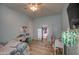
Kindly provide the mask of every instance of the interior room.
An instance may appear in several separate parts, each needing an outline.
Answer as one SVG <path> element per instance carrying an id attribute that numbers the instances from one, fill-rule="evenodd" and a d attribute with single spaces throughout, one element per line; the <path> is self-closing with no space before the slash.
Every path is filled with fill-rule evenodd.
<path id="1" fill-rule="evenodd" d="M 79 11 L 79 4 L 73 3 L 1 3 L 0 6 L 0 55 L 74 55 L 74 54 L 78 55 L 79 53 L 78 48 L 79 50 L 78 38 L 79 40 L 78 36 L 79 38 L 78 34 L 79 30 L 78 29 L 79 21 L 78 17 L 79 19 L 78 9 Z"/>

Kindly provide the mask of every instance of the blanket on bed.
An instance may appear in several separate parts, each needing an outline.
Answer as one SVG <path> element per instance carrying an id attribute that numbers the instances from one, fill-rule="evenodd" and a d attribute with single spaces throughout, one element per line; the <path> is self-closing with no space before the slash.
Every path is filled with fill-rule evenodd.
<path id="1" fill-rule="evenodd" d="M 24 53 L 25 50 L 26 52 L 27 44 L 28 43 L 21 42 L 16 40 L 12 40 L 8 42 L 4 47 L 0 48 L 0 55 L 14 55 L 18 53 L 18 51 L 20 55 L 23 55 Z M 27 52 L 26 53 L 27 55 Z"/>
<path id="2" fill-rule="evenodd" d="M 24 55 L 24 51 L 26 50 L 27 46 L 27 44 L 23 42 L 19 43 L 16 47 L 16 50 L 13 51 L 9 54 L 14 55 L 19 54 L 20 55 Z"/>

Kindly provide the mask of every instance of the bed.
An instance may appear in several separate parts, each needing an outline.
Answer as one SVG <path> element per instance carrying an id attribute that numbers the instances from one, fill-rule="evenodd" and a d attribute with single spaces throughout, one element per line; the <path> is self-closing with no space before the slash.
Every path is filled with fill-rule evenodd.
<path id="1" fill-rule="evenodd" d="M 12 40 L 10 41 L 5 46 L 2 46 L 0 47 L 0 55 L 12 55 L 11 53 L 15 51 L 17 51 L 17 48 L 16 47 L 18 45 L 20 46 L 21 45 L 21 47 L 18 48 L 20 51 L 22 48 L 26 48 L 25 51 L 22 52 L 26 52 L 24 53 L 25 55 L 29 54 L 26 47 L 28 45 L 24 44 L 24 45 L 20 44 L 21 42 L 16 40 Z M 14 54 L 13 55 L 15 55 L 16 53 Z M 20 45 L 19 44 L 20 44 Z M 24 46 L 25 45 L 25 46 Z"/>

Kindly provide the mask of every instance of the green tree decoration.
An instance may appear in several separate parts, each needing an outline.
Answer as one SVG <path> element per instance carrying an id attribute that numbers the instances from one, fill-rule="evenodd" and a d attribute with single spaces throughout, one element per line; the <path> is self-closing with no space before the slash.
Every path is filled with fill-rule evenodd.
<path id="1" fill-rule="evenodd" d="M 62 41 L 64 45 L 71 47 L 77 44 L 77 38 L 78 32 L 72 31 L 65 31 L 67 32 L 63 32 L 62 35 Z"/>

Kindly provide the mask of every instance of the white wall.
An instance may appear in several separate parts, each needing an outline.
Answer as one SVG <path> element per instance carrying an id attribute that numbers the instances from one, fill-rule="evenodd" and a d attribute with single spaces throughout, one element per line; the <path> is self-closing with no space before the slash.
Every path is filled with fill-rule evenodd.
<path id="1" fill-rule="evenodd" d="M 28 27 L 32 28 L 32 26 L 28 24 L 31 24 L 31 21 L 29 17 L 28 17 L 24 14 L 17 11 L 11 9 L 5 6 L 1 5 L 0 6 L 0 42 L 5 42 L 15 38 L 20 32 L 20 27 L 24 25 L 28 26 Z"/>
<path id="2" fill-rule="evenodd" d="M 0 39 L 2 39 L 2 34 L 1 27 L 2 23 L 1 18 L 2 20 L 2 15 L 0 15 L 0 35 Z M 0 6 L 0 14 L 2 13 L 1 8 Z"/>
<path id="3" fill-rule="evenodd" d="M 38 37 L 37 34 L 37 29 L 40 28 L 43 24 L 47 24 L 49 29 L 49 33 L 48 38 L 50 40 L 52 32 L 59 33 L 61 32 L 61 23 L 62 15 L 60 14 L 55 14 L 55 15 L 43 17 L 38 18 L 33 20 L 33 27 L 34 31 L 33 29 L 33 35 L 35 39 Z"/>
<path id="4" fill-rule="evenodd" d="M 69 4 L 66 4 L 65 2 L 62 12 L 62 31 L 66 31 L 68 27 L 69 28 L 70 28 L 69 23 L 68 15 L 67 12 L 67 8 Z"/>

